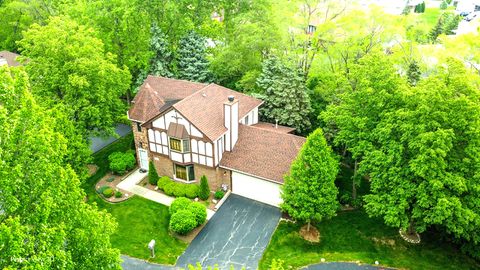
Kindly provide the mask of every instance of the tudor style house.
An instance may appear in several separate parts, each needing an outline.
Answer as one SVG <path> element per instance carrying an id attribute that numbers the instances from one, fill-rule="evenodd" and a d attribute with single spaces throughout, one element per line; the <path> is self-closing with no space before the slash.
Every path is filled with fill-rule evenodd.
<path id="1" fill-rule="evenodd" d="M 257 99 L 215 84 L 205 84 L 152 76 L 148 76 L 132 103 L 132 107 L 128 112 L 128 118 L 132 121 L 132 125 L 139 164 L 141 168 L 148 170 L 148 162 L 152 160 L 159 175 L 165 175 L 177 181 L 196 184 L 202 175 L 207 176 L 211 190 L 216 190 L 223 186 L 229 189 L 236 194 L 265 203 L 276 206 L 281 202 L 280 193 L 280 186 L 283 182 L 283 178 L 304 142 L 305 138 L 291 134 L 294 130 L 291 128 L 260 122 L 258 118 L 258 111 L 263 102 Z"/>

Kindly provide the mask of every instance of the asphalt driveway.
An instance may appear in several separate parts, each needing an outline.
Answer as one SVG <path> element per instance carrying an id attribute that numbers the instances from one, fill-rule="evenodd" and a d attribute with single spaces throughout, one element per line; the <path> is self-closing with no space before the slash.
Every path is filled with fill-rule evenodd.
<path id="1" fill-rule="evenodd" d="M 281 215 L 279 209 L 274 207 L 257 202 L 237 195 L 231 194 L 225 202 L 212 218 L 192 242 L 184 253 L 179 258 L 176 265 L 178 267 L 185 267 L 189 264 L 195 265 L 198 261 L 204 266 L 212 266 L 216 264 L 222 269 L 230 269 L 231 264 L 237 269 L 244 267 L 247 269 L 257 269 L 261 258 L 279 221 Z"/>

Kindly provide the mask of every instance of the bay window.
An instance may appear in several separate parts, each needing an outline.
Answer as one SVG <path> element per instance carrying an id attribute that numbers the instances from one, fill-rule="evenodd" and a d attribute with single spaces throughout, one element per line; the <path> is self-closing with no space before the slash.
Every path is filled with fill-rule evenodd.
<path id="1" fill-rule="evenodd" d="M 181 166 L 183 165 L 174 164 L 174 174 L 177 179 L 179 179 L 187 181 L 193 181 L 195 178 L 193 165 Z"/>

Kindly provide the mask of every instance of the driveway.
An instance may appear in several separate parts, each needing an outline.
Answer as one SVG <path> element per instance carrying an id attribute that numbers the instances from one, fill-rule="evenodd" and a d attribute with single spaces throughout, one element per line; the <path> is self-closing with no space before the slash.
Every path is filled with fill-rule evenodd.
<path id="1" fill-rule="evenodd" d="M 178 260 L 176 266 L 184 268 L 189 264 L 195 265 L 198 261 L 204 266 L 209 266 L 218 265 L 220 269 L 230 269 L 231 264 L 237 269 L 244 267 L 247 269 L 257 269 L 261 258 L 279 221 L 281 215 L 279 209 L 271 206 L 267 205 L 233 194 L 232 193 L 212 218 L 192 242 Z"/>
<path id="2" fill-rule="evenodd" d="M 112 136 L 106 138 L 102 137 L 90 137 L 90 150 L 95 153 L 96 152 L 107 146 L 117 140 L 119 138 Z M 131 126 L 123 124 L 118 124 L 115 129 L 116 134 L 120 137 L 126 136 L 126 135 L 132 131 Z"/>

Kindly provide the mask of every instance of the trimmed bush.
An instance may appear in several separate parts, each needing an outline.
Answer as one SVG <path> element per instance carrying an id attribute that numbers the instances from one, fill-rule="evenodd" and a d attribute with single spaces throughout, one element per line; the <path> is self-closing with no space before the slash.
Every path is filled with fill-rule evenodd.
<path id="1" fill-rule="evenodd" d="M 107 188 L 111 188 L 110 187 L 106 185 L 104 186 L 103 186 L 97 189 L 97 193 L 102 194 L 103 194 L 104 190 L 109 189 Z"/>
<path id="2" fill-rule="evenodd" d="M 172 181 L 169 177 L 165 176 L 163 176 L 157 181 L 157 185 L 159 189 L 164 190 L 164 188 L 167 184 L 172 182 Z"/>
<path id="3" fill-rule="evenodd" d="M 198 194 L 201 200 L 207 200 L 210 194 L 210 189 L 208 183 L 207 177 L 204 174 L 201 178 L 200 186 Z"/>
<path id="4" fill-rule="evenodd" d="M 187 184 L 180 183 L 176 182 L 174 186 L 173 193 L 174 196 L 177 197 L 185 197 L 186 193 L 185 191 L 186 187 Z"/>
<path id="5" fill-rule="evenodd" d="M 165 185 L 164 188 L 164 193 L 169 196 L 172 196 L 174 192 L 175 187 L 175 185 L 176 187 L 175 182 L 171 181 Z"/>
<path id="6" fill-rule="evenodd" d="M 135 167 L 136 161 L 134 154 L 134 151 L 128 151 L 124 153 L 120 152 L 115 152 L 109 155 L 108 157 L 109 163 L 110 161 L 109 167 L 114 173 L 122 175 L 126 173 L 127 171 L 132 169 Z"/>
<path id="7" fill-rule="evenodd" d="M 174 213 L 171 217 L 169 225 L 170 230 L 181 235 L 185 235 L 195 228 L 197 226 L 197 222 L 195 214 L 190 211 L 186 210 L 179 210 L 178 212 Z"/>
<path id="8" fill-rule="evenodd" d="M 123 195 L 123 193 L 119 191 L 116 191 L 115 194 L 115 198 L 121 198 Z"/>
<path id="9" fill-rule="evenodd" d="M 220 200 L 224 197 L 225 193 L 223 191 L 219 190 L 220 191 L 216 191 L 214 195 L 214 198 L 218 200 Z"/>
<path id="10" fill-rule="evenodd" d="M 172 215 L 178 211 L 181 210 L 189 210 L 189 209 L 193 202 L 190 200 L 184 197 L 179 197 L 181 198 L 176 198 L 172 203 L 169 209 L 169 213 Z"/>
<path id="11" fill-rule="evenodd" d="M 105 198 L 109 198 L 113 196 L 114 194 L 114 190 L 112 188 L 108 187 L 109 188 L 104 189 L 102 193 L 102 194 Z"/>
<path id="12" fill-rule="evenodd" d="M 197 223 L 197 226 L 202 224 L 206 221 L 207 213 L 206 206 L 203 204 L 196 202 L 194 202 L 190 205 L 189 210 L 190 211 L 195 215 Z"/>
<path id="13" fill-rule="evenodd" d="M 188 184 L 185 188 L 185 196 L 190 199 L 193 199 L 197 197 L 198 196 L 199 186 L 195 184 Z"/>
<path id="14" fill-rule="evenodd" d="M 155 167 L 152 161 L 149 162 L 148 180 L 151 185 L 156 185 L 159 179 L 159 177 Z"/>
<path id="15" fill-rule="evenodd" d="M 105 181 L 109 182 L 113 182 L 115 179 L 115 177 L 110 177 Z"/>

